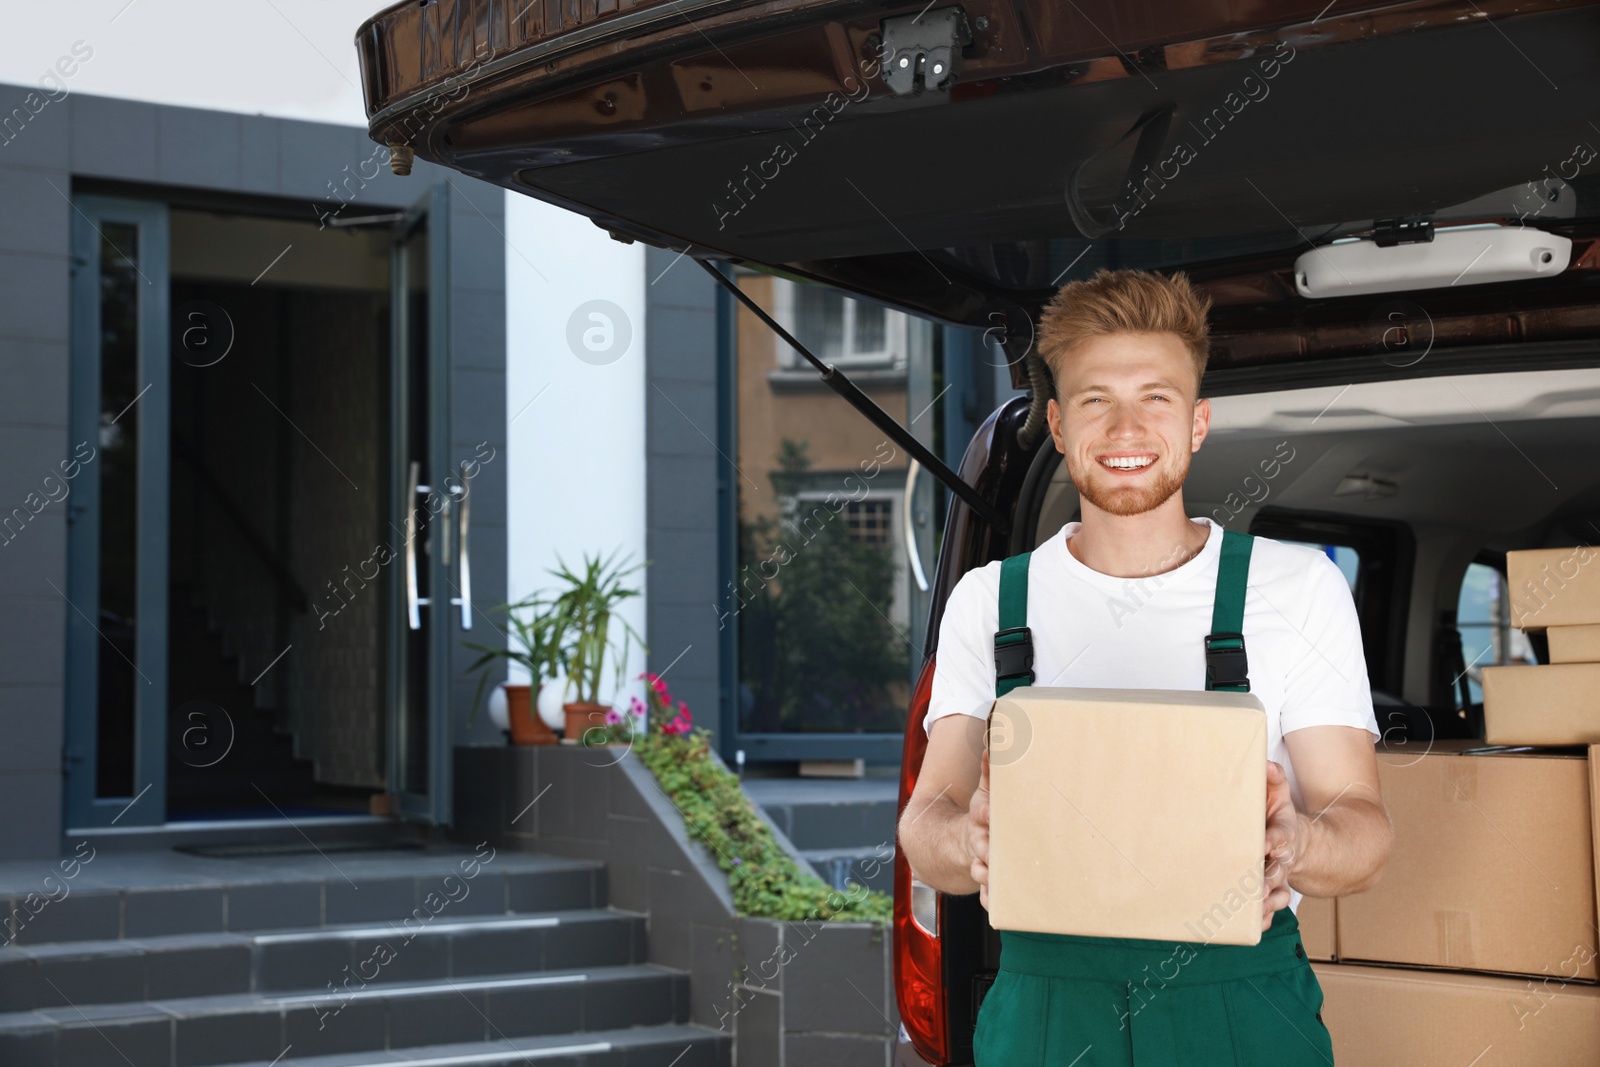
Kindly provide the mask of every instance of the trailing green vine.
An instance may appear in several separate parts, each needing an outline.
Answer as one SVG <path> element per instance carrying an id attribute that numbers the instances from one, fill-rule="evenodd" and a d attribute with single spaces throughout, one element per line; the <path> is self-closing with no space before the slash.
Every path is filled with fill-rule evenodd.
<path id="1" fill-rule="evenodd" d="M 803 870 L 780 845 L 743 790 L 736 776 L 712 756 L 707 731 L 690 728 L 687 710 L 680 701 L 676 710 L 659 677 L 645 674 L 651 685 L 648 728 L 633 737 L 635 752 L 682 815 L 689 836 L 705 844 L 727 876 L 735 909 L 741 915 L 789 921 L 817 918 L 886 923 L 892 919 L 891 897 L 852 881 L 844 891 L 835 890 L 813 872 Z"/>

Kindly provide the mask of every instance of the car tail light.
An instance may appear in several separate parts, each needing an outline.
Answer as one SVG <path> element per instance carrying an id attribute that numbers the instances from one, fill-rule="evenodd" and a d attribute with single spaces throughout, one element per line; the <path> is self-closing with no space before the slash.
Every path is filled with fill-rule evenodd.
<path id="1" fill-rule="evenodd" d="M 914 879 L 902 848 L 896 848 L 894 864 L 894 979 L 900 1018 L 918 1054 L 935 1066 L 949 1063 L 947 992 L 943 978 L 943 954 L 939 936 L 940 894 Z M 912 696 L 903 747 L 899 808 L 902 813 L 916 783 L 928 739 L 923 726 L 930 700 L 935 661 L 931 656 L 925 663 Z"/>
<path id="2" fill-rule="evenodd" d="M 938 938 L 938 892 L 920 881 L 913 875 L 911 879 L 911 912 L 912 920 L 920 930 L 932 937 Z"/>

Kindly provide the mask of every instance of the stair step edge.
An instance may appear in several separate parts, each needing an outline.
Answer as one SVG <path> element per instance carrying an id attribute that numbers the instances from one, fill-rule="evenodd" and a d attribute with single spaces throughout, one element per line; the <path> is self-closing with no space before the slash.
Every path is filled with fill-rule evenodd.
<path id="1" fill-rule="evenodd" d="M 125 955 L 222 947 L 266 945 L 313 941 L 326 941 L 410 932 L 392 923 L 367 922 L 253 931 L 225 931 L 143 936 L 108 940 L 47 942 L 12 946 L 11 952 L 17 956 L 46 961 L 98 956 Z M 642 914 L 602 908 L 590 908 L 464 916 L 441 923 L 418 927 L 414 936 L 432 936 L 477 930 L 548 928 L 576 924 L 634 922 L 644 918 Z"/>
<path id="2" fill-rule="evenodd" d="M 661 1024 L 628 1028 L 515 1038 L 504 1042 L 484 1042 L 410 1047 L 404 1050 L 406 1059 L 398 1061 L 394 1050 L 338 1054 L 301 1058 L 287 1056 L 278 1061 L 253 1061 L 228 1064 L 219 1067 L 373 1067 L 403 1063 L 416 1067 L 466 1067 L 477 1064 L 531 1061 L 563 1055 L 577 1056 L 619 1049 L 645 1048 L 655 1045 L 672 1046 L 676 1044 L 731 1046 L 731 1035 L 693 1024 Z"/>
<path id="3" fill-rule="evenodd" d="M 291 1010 L 333 999 L 325 993 L 253 993 L 108 1004 L 89 1004 L 0 1014 L 0 1033 L 41 1029 L 58 1029 L 84 1022 L 92 1024 L 107 1021 L 230 1015 Z M 448 979 L 392 984 L 376 983 L 350 994 L 350 998 L 369 1001 L 447 994 L 503 991 L 582 982 L 606 983 L 645 979 L 686 981 L 686 972 L 649 963 L 559 968 L 552 972 L 530 972 L 473 979 Z"/>

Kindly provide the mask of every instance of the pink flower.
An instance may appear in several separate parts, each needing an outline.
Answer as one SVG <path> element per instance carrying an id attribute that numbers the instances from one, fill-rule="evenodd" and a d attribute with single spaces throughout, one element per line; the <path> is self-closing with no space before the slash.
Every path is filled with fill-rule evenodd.
<path id="1" fill-rule="evenodd" d="M 630 712 L 636 717 L 643 717 L 647 712 L 647 708 L 637 697 L 633 697 Z"/>
<path id="2" fill-rule="evenodd" d="M 618 724 L 622 721 L 622 717 L 614 708 L 607 711 L 605 715 L 605 722 L 610 725 Z"/>

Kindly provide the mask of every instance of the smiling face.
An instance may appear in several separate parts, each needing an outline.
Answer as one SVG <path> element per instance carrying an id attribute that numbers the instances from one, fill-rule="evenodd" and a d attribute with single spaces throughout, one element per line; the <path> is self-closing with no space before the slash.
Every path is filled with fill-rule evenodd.
<path id="1" fill-rule="evenodd" d="M 1188 473 L 1191 455 L 1199 449 L 1209 426 L 1209 402 L 1197 399 L 1198 384 L 1194 357 L 1177 334 L 1121 332 L 1084 338 L 1062 357 L 1056 382 L 1058 395 L 1047 405 L 1047 418 L 1057 449 L 1063 453 L 1068 471 L 1085 504 L 1117 516 L 1139 515 L 1156 509 L 1177 495 Z"/>

